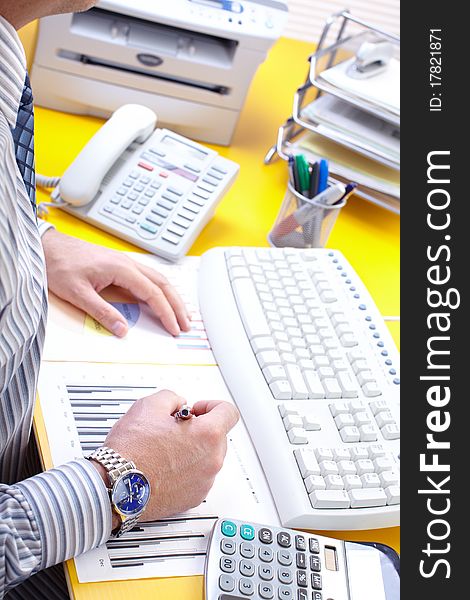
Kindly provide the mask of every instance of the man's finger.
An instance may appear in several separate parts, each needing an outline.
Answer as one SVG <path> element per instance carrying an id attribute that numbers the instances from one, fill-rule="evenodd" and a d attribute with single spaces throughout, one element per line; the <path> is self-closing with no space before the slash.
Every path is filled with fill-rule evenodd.
<path id="1" fill-rule="evenodd" d="M 139 270 L 161 289 L 175 312 L 179 325 L 183 331 L 190 331 L 190 315 L 182 299 L 176 290 L 164 276 L 148 266 L 137 263 L 136 264 Z"/>
<path id="2" fill-rule="evenodd" d="M 152 403 L 152 408 L 156 409 L 163 414 L 170 415 L 174 413 L 186 403 L 186 400 L 172 391 L 164 389 L 144 398 L 146 402 Z"/>
<path id="3" fill-rule="evenodd" d="M 112 333 L 119 337 L 125 336 L 128 330 L 128 323 L 121 313 L 114 307 L 103 299 L 95 290 L 92 286 L 88 284 L 81 289 L 79 293 L 74 296 L 72 302 L 92 317 Z"/>
<path id="4" fill-rule="evenodd" d="M 194 404 L 192 411 L 198 418 L 213 425 L 220 425 L 227 434 L 235 425 L 238 421 L 239 417 L 239 413 L 235 406 L 225 401 L 200 401 Z"/>
<path id="5" fill-rule="evenodd" d="M 148 304 L 153 313 L 158 317 L 167 331 L 173 335 L 178 335 L 181 331 L 174 311 L 161 289 L 135 267 L 133 262 L 126 266 L 121 268 L 114 278 L 113 283 L 118 286 L 128 290 L 136 298 Z"/>

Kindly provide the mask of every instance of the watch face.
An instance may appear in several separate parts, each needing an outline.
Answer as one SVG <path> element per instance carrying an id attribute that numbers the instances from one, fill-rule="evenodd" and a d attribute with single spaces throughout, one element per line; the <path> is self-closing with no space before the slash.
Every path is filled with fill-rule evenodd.
<path id="1" fill-rule="evenodd" d="M 113 488 L 112 499 L 113 503 L 122 514 L 128 516 L 136 515 L 142 512 L 148 502 L 150 494 L 150 485 L 146 477 L 142 474 L 138 472 L 130 472 L 120 477 Z"/>

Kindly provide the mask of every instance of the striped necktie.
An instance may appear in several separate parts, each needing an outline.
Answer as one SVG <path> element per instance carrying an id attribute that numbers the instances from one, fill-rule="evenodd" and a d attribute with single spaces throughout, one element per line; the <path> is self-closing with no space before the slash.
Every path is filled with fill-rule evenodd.
<path id="1" fill-rule="evenodd" d="M 33 97 L 29 77 L 26 73 L 25 83 L 20 103 L 16 125 L 12 133 L 15 146 L 16 156 L 16 160 L 26 188 L 33 210 L 36 216 L 36 192 L 35 177 L 34 154 L 34 122 Z"/>

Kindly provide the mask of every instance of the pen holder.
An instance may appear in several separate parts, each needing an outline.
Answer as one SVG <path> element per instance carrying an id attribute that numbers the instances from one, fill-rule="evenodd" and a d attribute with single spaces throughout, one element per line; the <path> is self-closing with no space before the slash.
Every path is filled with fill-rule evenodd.
<path id="1" fill-rule="evenodd" d="M 345 199 L 333 205 L 329 206 L 309 198 L 297 192 L 289 181 L 287 190 L 275 223 L 268 236 L 268 241 L 273 247 L 311 248 L 324 247 L 327 241 L 340 210 L 346 203 Z"/>

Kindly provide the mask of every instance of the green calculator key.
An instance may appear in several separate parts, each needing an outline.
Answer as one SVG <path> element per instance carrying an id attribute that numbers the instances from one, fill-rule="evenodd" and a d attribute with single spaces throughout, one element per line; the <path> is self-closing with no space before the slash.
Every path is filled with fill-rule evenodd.
<path id="1" fill-rule="evenodd" d="M 248 541 L 249 541 L 253 540 L 255 536 L 255 532 L 253 527 L 251 525 L 243 524 L 240 528 L 240 533 L 242 538 Z"/>
<path id="2" fill-rule="evenodd" d="M 221 526 L 221 530 L 224 535 L 228 537 L 233 537 L 236 535 L 237 527 L 233 522 L 229 521 L 223 521 Z"/>

